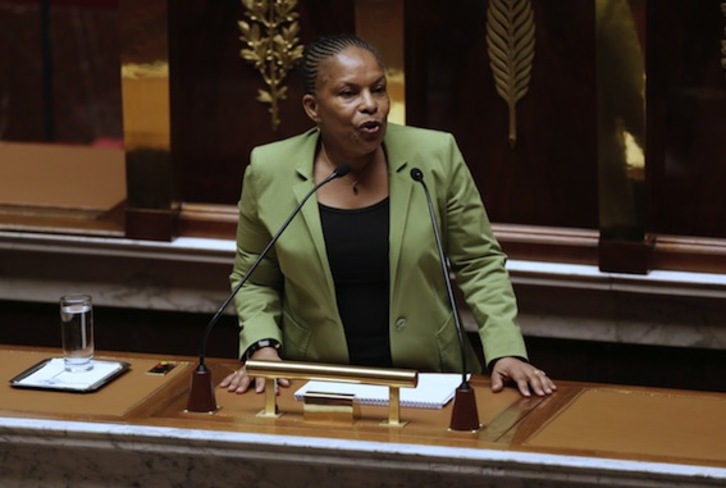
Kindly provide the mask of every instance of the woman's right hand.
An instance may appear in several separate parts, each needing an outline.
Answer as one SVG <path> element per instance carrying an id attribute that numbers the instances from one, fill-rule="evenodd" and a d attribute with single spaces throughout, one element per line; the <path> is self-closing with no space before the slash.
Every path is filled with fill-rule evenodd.
<path id="1" fill-rule="evenodd" d="M 246 367 L 242 366 L 240 369 L 232 373 L 223 379 L 219 386 L 221 388 L 226 388 L 228 391 L 240 394 L 246 392 L 254 382 L 254 389 L 256 393 L 262 393 L 265 389 L 265 379 L 260 377 L 256 378 L 251 377 L 247 372 Z M 272 360 L 281 361 L 278 352 L 274 347 L 263 347 L 252 354 L 250 359 L 259 360 Z M 289 387 L 289 380 L 285 379 L 278 379 L 277 384 L 284 387 Z"/>

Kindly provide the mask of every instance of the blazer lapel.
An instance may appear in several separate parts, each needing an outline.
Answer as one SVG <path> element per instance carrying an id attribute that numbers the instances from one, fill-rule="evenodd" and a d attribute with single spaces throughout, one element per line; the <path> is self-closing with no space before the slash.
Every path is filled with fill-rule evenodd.
<path id="1" fill-rule="evenodd" d="M 391 292 L 396 289 L 397 271 L 405 234 L 405 229 L 409 214 L 413 186 L 414 182 L 409 174 L 410 166 L 401 148 L 395 144 L 395 138 L 387 137 L 384 143 L 389 169 L 389 193 L 390 209 L 389 242 L 390 288 Z"/>
<path id="2" fill-rule="evenodd" d="M 301 217 L 307 232 L 307 236 L 314 247 L 320 269 L 322 273 L 328 291 L 327 297 L 335 297 L 334 285 L 326 251 L 319 211 L 314 194 L 301 209 Z M 317 131 L 313 130 L 299 154 L 299 159 L 296 165 L 296 170 L 300 181 L 293 185 L 293 189 L 298 205 L 302 202 L 306 194 L 314 187 L 313 164 L 318 137 Z"/>

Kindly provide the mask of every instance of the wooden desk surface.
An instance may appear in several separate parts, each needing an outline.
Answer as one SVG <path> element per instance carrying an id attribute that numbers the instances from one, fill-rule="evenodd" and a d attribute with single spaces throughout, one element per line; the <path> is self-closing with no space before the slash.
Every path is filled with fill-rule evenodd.
<path id="1" fill-rule="evenodd" d="M 372 441 L 468 448 L 479 448 L 709 466 L 726 468 L 726 394 L 564 382 L 558 382 L 559 392 L 547 398 L 522 398 L 513 388 L 493 395 L 487 377 L 476 377 L 471 384 L 475 387 L 480 420 L 486 427 L 475 433 L 447 431 L 452 404 L 441 410 L 401 408 L 401 417 L 409 422 L 404 428 L 391 428 L 380 425 L 387 416 L 387 407 L 362 406 L 360 419 L 352 425 L 312 423 L 303 419 L 301 402 L 293 400 L 293 392 L 302 382 L 293 382 L 292 388 L 282 388 L 278 400 L 279 409 L 284 415 L 278 419 L 261 418 L 256 415 L 263 407 L 265 396 L 249 393 L 240 396 L 217 388 L 216 397 L 221 410 L 212 415 L 185 412 L 189 380 L 196 362 L 194 358 L 112 353 L 102 355 L 131 362 L 131 371 L 97 392 L 89 394 L 63 393 L 14 389 L 6 382 L 0 396 L 0 416 L 13 417 L 116 422 L 137 425 Z M 59 351 L 0 347 L 0 370 L 8 380 L 42 359 L 58 355 Z M 208 361 L 217 383 L 238 364 L 234 360 L 214 359 Z M 180 365 L 164 377 L 146 375 L 146 371 L 159 360 L 176 360 Z"/>

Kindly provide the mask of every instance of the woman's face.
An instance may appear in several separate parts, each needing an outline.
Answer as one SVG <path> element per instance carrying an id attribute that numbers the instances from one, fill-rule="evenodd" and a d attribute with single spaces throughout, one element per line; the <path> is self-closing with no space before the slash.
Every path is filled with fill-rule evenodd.
<path id="1" fill-rule="evenodd" d="M 308 115 L 320 128 L 326 147 L 336 150 L 348 157 L 362 156 L 373 152 L 382 144 L 386 129 L 387 118 L 390 108 L 385 74 L 375 55 L 364 49 L 356 47 L 349 47 L 334 56 L 326 58 L 319 63 L 317 76 L 315 94 L 306 94 L 303 98 L 303 104 Z"/>

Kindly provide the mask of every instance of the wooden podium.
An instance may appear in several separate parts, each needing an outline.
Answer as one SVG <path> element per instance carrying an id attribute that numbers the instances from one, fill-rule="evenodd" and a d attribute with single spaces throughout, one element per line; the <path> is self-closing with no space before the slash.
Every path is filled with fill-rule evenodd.
<path id="1" fill-rule="evenodd" d="M 0 486 L 189 486 L 200 487 L 253 486 L 257 487 L 300 486 L 330 487 L 383 486 L 555 486 L 724 486 L 726 482 L 726 394 L 559 382 L 559 392 L 548 398 L 522 398 L 513 388 L 494 395 L 485 376 L 473 379 L 483 429 L 475 433 L 448 431 L 451 404 L 440 410 L 402 408 L 407 424 L 398 430 L 380 426 L 388 413 L 385 406 L 361 406 L 359 419 L 351 425 L 305 421 L 302 403 L 292 398 L 301 381 L 281 390 L 278 400 L 281 418 L 262 418 L 256 415 L 264 405 L 264 396 L 253 393 L 239 395 L 217 390 L 218 411 L 212 414 L 185 413 L 189 382 L 197 358 L 112 353 L 98 355 L 131 363 L 130 371 L 95 393 L 70 393 L 12 388 L 6 381 L 0 396 Z M 57 356 L 60 351 L 0 347 L 0 369 L 8 380 L 44 358 Z M 234 360 L 208 360 L 217 382 L 238 365 Z M 163 359 L 177 363 L 175 368 L 163 376 L 146 374 L 149 369 Z"/>

